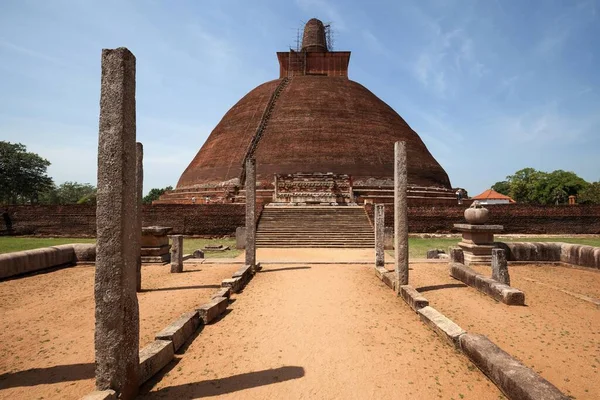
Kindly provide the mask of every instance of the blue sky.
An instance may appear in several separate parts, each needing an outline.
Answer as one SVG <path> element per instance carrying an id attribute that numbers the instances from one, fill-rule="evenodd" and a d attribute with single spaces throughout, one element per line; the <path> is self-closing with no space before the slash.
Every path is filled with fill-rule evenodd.
<path id="1" fill-rule="evenodd" d="M 225 112 L 253 87 L 279 76 L 275 52 L 295 46 L 297 28 L 313 16 L 333 24 L 336 50 L 352 50 L 349 77 L 365 86 L 391 106 L 417 131 L 435 158 L 446 169 L 453 185 L 464 187 L 474 196 L 520 168 L 531 167 L 546 171 L 561 169 L 573 171 L 588 181 L 600 181 L 600 0 L 504 0 L 481 0 L 331 1 L 327 0 L 263 1 L 152 1 L 1 0 L 0 5 L 0 139 L 22 143 L 53 163 L 48 171 L 57 183 L 72 181 L 96 183 L 96 176 L 101 48 L 128 47 L 137 57 L 137 134 L 145 149 L 145 190 L 174 184 Z"/>

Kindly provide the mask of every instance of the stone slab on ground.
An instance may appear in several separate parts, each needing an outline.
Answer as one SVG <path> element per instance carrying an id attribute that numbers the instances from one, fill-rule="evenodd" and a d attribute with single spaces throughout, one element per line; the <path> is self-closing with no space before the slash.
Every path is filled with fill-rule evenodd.
<path id="1" fill-rule="evenodd" d="M 49 247 L 23 251 L 0 254 L 0 279 L 6 278 L 23 274 L 59 266 L 75 264 L 75 251 L 71 245 L 63 245 L 59 246 Z"/>
<path id="2" fill-rule="evenodd" d="M 225 311 L 228 305 L 228 299 L 225 297 L 215 297 L 208 303 L 202 305 L 196 310 L 199 314 L 200 319 L 205 325 L 210 323 Z"/>
<path id="3" fill-rule="evenodd" d="M 376 267 L 375 270 L 376 276 L 391 289 L 395 291 L 396 291 L 397 285 L 397 280 L 395 271 L 389 271 L 386 269 L 382 267 Z"/>
<path id="4" fill-rule="evenodd" d="M 470 334 L 465 334 L 459 337 L 460 347 L 467 357 L 485 374 L 496 384 L 509 399 L 536 400 L 565 400 L 569 398 L 553 385 L 532 370 L 528 368 L 497 346 L 486 337 L 482 335 Z"/>
<path id="5" fill-rule="evenodd" d="M 155 340 L 140 350 L 139 357 L 140 361 L 139 368 L 139 384 L 141 385 L 157 373 L 170 362 L 174 357 L 174 350 L 172 342 L 169 340 Z"/>
<path id="6" fill-rule="evenodd" d="M 82 397 L 81 400 L 117 400 L 117 396 L 115 391 L 113 390 L 104 390 L 102 391 L 95 391 L 88 394 Z"/>
<path id="7" fill-rule="evenodd" d="M 387 270 L 387 269 L 382 266 L 376 266 L 375 269 L 376 276 L 380 279 L 383 280 L 383 276 L 390 271 Z"/>
<path id="8" fill-rule="evenodd" d="M 441 313 L 429 305 L 425 307 L 420 309 L 416 312 L 420 315 L 421 320 L 429 326 L 444 339 L 449 343 L 459 349 L 459 337 L 467 332 L 451 320 L 446 317 Z"/>
<path id="9" fill-rule="evenodd" d="M 242 279 L 240 277 L 236 278 L 232 278 L 224 279 L 221 284 L 222 287 L 226 287 L 230 288 L 232 293 L 238 293 L 243 287 L 243 283 Z"/>
<path id="10" fill-rule="evenodd" d="M 523 261 L 538 262 L 559 261 L 568 264 L 591 268 L 600 269 L 600 247 L 558 242 L 501 242 L 497 244 L 507 251 L 507 261 Z"/>
<path id="11" fill-rule="evenodd" d="M 429 301 L 420 293 L 411 286 L 409 285 L 401 285 L 400 288 L 400 295 L 409 306 L 416 312 L 420 309 L 429 306 Z"/>
<path id="12" fill-rule="evenodd" d="M 246 264 L 236 271 L 232 276 L 232 278 L 241 278 L 242 282 L 242 285 L 245 285 L 250 279 L 252 275 L 252 269 L 251 265 Z"/>
<path id="13" fill-rule="evenodd" d="M 142 264 L 160 263 L 165 264 L 165 263 L 169 263 L 171 258 L 170 253 L 166 253 L 158 256 L 142 256 L 141 259 Z"/>
<path id="14" fill-rule="evenodd" d="M 173 342 L 174 353 L 195 333 L 200 324 L 199 314 L 198 311 L 194 311 L 182 314 L 179 318 L 161 331 L 155 335 L 155 340 L 169 340 Z"/>
<path id="15" fill-rule="evenodd" d="M 461 281 L 466 284 L 495 299 L 496 300 L 508 305 L 525 305 L 525 296 L 523 292 L 517 289 L 501 283 L 477 273 L 472 269 L 462 264 L 456 263 L 450 263 L 450 275 L 454 278 Z"/>
<path id="16" fill-rule="evenodd" d="M 217 297 L 224 297 L 228 299 L 230 298 L 231 292 L 231 288 L 227 287 L 222 287 L 222 288 L 215 292 L 211 297 L 213 299 Z"/>
<path id="17" fill-rule="evenodd" d="M 165 245 L 156 247 L 142 247 L 141 250 L 141 256 L 147 257 L 156 256 L 161 256 L 170 252 L 172 246 L 168 244 Z"/>

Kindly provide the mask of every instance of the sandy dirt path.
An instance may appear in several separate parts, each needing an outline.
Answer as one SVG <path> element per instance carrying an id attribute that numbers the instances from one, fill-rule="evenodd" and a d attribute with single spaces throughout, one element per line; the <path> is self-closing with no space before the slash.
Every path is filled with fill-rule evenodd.
<path id="1" fill-rule="evenodd" d="M 231 312 L 217 323 L 205 327 L 202 332 L 162 377 L 155 379 L 143 388 L 146 398 L 168 398 L 187 399 L 207 397 L 230 399 L 492 399 L 503 398 L 495 386 L 461 354 L 452 349 L 421 323 L 417 315 L 374 276 L 373 269 L 364 265 L 267 265 L 230 306 Z"/>
<path id="2" fill-rule="evenodd" d="M 470 333 L 484 334 L 503 349 L 543 376 L 566 394 L 578 399 L 600 399 L 600 307 L 562 292 L 554 287 L 600 299 L 600 272 L 552 265 L 509 266 L 511 285 L 524 291 L 526 298 L 526 307 L 506 306 L 450 277 L 447 264 L 411 264 L 411 284 L 425 296 L 433 306 Z M 474 267 L 478 272 L 491 275 L 490 267 Z"/>
<path id="3" fill-rule="evenodd" d="M 0 282 L 0 398 L 13 399 L 77 399 L 94 389 L 94 303 L 93 292 L 94 266 L 79 266 Z M 140 345 L 143 346 L 154 339 L 154 335 L 180 315 L 207 301 L 223 279 L 231 276 L 238 266 L 185 265 L 186 272 L 172 275 L 168 266 L 143 266 L 143 292 L 138 294 L 140 310 Z"/>

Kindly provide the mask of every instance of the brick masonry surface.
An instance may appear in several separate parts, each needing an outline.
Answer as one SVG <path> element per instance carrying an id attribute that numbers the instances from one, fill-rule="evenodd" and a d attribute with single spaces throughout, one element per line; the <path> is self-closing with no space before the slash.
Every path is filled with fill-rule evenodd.
<path id="1" fill-rule="evenodd" d="M 600 234 L 600 206 L 534 206 L 517 204 L 488 206 L 490 213 L 490 224 L 500 224 L 505 226 L 505 233 L 554 234 Z M 67 206 L 0 206 L 0 234 L 5 235 L 9 233 L 9 226 L 13 235 L 95 236 L 95 206 L 81 205 L 69 205 Z M 234 235 L 236 227 L 245 225 L 245 204 L 209 204 L 205 205 L 143 205 L 143 226 L 158 225 L 174 227 L 173 234 L 198 235 Z M 408 206 L 409 233 L 450 233 L 453 224 L 464 222 L 463 212 L 466 206 Z M 393 206 L 386 203 L 385 214 L 385 226 L 393 226 Z M 367 212 L 373 222 L 373 205 L 367 205 Z"/>

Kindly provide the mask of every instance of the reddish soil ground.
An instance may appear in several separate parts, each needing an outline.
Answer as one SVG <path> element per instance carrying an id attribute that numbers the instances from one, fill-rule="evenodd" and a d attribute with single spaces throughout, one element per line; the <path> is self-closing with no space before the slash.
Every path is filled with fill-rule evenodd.
<path id="1" fill-rule="evenodd" d="M 421 322 L 416 314 L 376 278 L 371 267 L 350 265 L 270 264 L 255 276 L 243 293 L 236 296 L 230 313 L 216 324 L 205 327 L 201 334 L 161 379 L 156 379 L 142 388 L 146 398 L 189 398 L 210 397 L 229 399 L 449 399 L 498 399 L 501 395 L 496 387 L 462 355 L 446 344 Z"/>
<path id="2" fill-rule="evenodd" d="M 0 283 L 0 398 L 21 399 L 77 399 L 94 389 L 94 305 L 93 292 L 94 266 L 79 266 L 11 280 Z M 186 265 L 186 272 L 181 274 L 170 274 L 169 266 L 143 266 L 143 292 L 139 294 L 140 316 L 140 345 L 143 346 L 154 339 L 154 335 L 180 315 L 207 301 L 223 279 L 229 277 L 239 266 Z"/>
<path id="3" fill-rule="evenodd" d="M 510 266 L 511 285 L 526 292 L 526 307 L 504 305 L 450 277 L 447 265 L 441 264 L 411 264 L 411 284 L 429 300 L 431 305 L 469 332 L 484 334 L 500 347 L 539 373 L 565 393 L 578 399 L 600 399 L 600 307 L 563 292 L 559 288 L 572 293 L 600 299 L 600 272 L 555 265 Z M 478 272 L 491 275 L 490 267 L 474 267 Z"/>
<path id="4" fill-rule="evenodd" d="M 440 340 L 398 297 L 374 276 L 373 268 L 364 265 L 282 264 L 267 264 L 242 293 L 234 296 L 227 314 L 216 323 L 206 326 L 165 371 L 142 387 L 143 398 L 197 398 L 202 397 L 260 399 L 268 398 L 431 399 L 503 399 L 497 388 L 461 354 Z M 446 264 L 411 264 L 411 284 L 422 292 L 436 308 L 470 332 L 483 334 L 564 391 L 577 399 L 597 399 L 600 392 L 600 307 L 556 289 L 600 299 L 600 272 L 556 266 L 511 266 L 512 285 L 525 291 L 527 307 L 508 307 L 449 277 Z M 93 268 L 83 266 L 0 282 L 0 398 L 76 399 L 94 389 L 93 346 Z M 141 346 L 152 340 L 153 335 L 181 314 L 206 301 L 223 278 L 230 277 L 240 264 L 186 264 L 186 274 L 170 274 L 167 266 L 144 267 L 144 288 L 148 290 L 140 294 Z M 339 262 L 363 257 L 357 253 L 345 260 L 338 253 L 330 257 Z M 303 254 L 288 253 L 289 259 L 303 258 Z"/>

